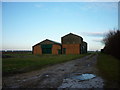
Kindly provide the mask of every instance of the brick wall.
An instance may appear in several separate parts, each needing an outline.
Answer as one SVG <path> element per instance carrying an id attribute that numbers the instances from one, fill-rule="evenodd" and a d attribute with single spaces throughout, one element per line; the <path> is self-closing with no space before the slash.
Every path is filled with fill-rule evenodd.
<path id="1" fill-rule="evenodd" d="M 58 49 L 61 49 L 61 46 L 59 45 L 54 44 L 52 48 L 52 54 L 58 54 Z"/>
<path id="2" fill-rule="evenodd" d="M 40 46 L 41 45 L 37 45 L 33 47 L 34 51 L 33 49 L 33 54 L 42 54 L 42 50 Z"/>
<path id="3" fill-rule="evenodd" d="M 80 44 L 62 44 L 62 49 L 65 48 L 66 48 L 66 53 L 64 54 L 80 54 Z"/>

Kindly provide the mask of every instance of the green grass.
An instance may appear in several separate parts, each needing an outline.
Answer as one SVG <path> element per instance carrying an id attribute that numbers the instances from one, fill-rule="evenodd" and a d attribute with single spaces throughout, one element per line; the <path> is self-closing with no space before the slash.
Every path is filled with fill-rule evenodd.
<path id="1" fill-rule="evenodd" d="M 11 56 L 11 58 L 3 58 L 2 61 L 2 67 L 3 75 L 8 75 L 17 73 L 21 73 L 30 71 L 40 69 L 46 66 L 60 63 L 68 61 L 75 59 L 80 58 L 89 54 L 74 55 L 40 55 L 24 54 L 5 54 Z"/>
<path id="2" fill-rule="evenodd" d="M 120 60 L 117 59 L 112 56 L 104 54 L 102 54 L 100 53 L 98 57 L 97 68 L 99 69 L 99 73 L 106 81 L 105 89 L 106 88 L 112 88 L 112 87 L 116 88 L 117 87 L 118 88 L 119 87 L 118 83 L 120 83 L 120 77 L 119 79 L 120 73 L 120 68 L 119 70 L 120 66 L 119 68 L 120 62 Z"/>

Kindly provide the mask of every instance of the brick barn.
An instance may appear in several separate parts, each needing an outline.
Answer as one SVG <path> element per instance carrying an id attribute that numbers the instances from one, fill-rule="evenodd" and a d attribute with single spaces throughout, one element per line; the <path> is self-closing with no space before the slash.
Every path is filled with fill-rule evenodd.
<path id="1" fill-rule="evenodd" d="M 33 54 L 61 54 L 61 44 L 57 42 L 50 40 L 47 39 L 37 44 L 32 47 L 33 50 Z"/>
<path id="2" fill-rule="evenodd" d="M 83 41 L 83 38 L 77 35 L 70 33 L 66 35 L 62 37 L 61 36 L 62 48 L 62 53 L 65 54 L 78 54 L 87 53 L 87 43 Z"/>
<path id="3" fill-rule="evenodd" d="M 37 44 L 32 47 L 33 51 L 33 54 L 80 54 L 87 53 L 87 43 L 82 40 L 84 39 L 80 36 L 70 33 L 62 37 L 61 38 L 61 43 L 60 43 L 47 39 Z"/>

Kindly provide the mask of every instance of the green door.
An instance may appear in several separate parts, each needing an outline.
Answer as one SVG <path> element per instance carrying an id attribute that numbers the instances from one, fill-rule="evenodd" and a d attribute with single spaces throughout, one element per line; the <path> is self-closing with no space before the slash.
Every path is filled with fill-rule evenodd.
<path id="1" fill-rule="evenodd" d="M 42 54 L 51 54 L 52 52 L 51 48 L 42 48 Z"/>
<path id="2" fill-rule="evenodd" d="M 45 44 L 41 45 L 42 50 L 42 54 L 52 54 L 52 44 Z"/>
<path id="3" fill-rule="evenodd" d="M 61 54 L 61 49 L 58 49 L 58 54 Z"/>

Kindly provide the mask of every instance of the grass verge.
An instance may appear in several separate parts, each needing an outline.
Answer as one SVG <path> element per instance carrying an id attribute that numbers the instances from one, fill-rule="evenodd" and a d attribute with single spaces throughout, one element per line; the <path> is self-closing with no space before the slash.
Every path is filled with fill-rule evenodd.
<path id="1" fill-rule="evenodd" d="M 119 70 L 120 71 L 119 67 L 120 69 L 119 64 L 120 66 L 120 60 L 117 59 L 112 56 L 101 53 L 100 53 L 98 57 L 97 66 L 97 67 L 99 70 L 100 77 L 101 76 L 106 80 L 105 84 L 105 88 L 119 88 L 120 78 L 119 79 L 120 74 Z"/>
<path id="2" fill-rule="evenodd" d="M 2 70 L 3 76 L 19 73 L 22 73 L 35 70 L 40 69 L 46 66 L 56 64 L 65 62 L 79 58 L 81 58 L 87 55 L 90 55 L 88 54 L 72 55 L 40 55 L 24 54 L 6 54 L 7 58 L 3 58 L 2 61 Z"/>

